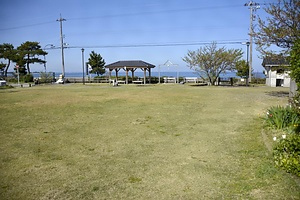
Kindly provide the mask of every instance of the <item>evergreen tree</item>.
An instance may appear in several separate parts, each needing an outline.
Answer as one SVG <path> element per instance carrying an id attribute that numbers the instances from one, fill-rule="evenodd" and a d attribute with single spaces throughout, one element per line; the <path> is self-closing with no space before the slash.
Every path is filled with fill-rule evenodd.
<path id="1" fill-rule="evenodd" d="M 1 70 L 3 70 L 4 74 L 4 76 L 7 76 L 7 72 L 9 68 L 11 61 L 14 60 L 15 54 L 15 50 L 13 45 L 8 43 L 4 43 L 0 45 L 0 60 L 1 58 L 7 60 L 7 61 L 6 65 L 5 63 L 1 63 Z"/>
<path id="2" fill-rule="evenodd" d="M 97 52 L 92 51 L 90 54 L 90 58 L 88 59 L 88 63 L 91 67 L 92 68 L 91 73 L 93 73 L 97 74 L 97 76 L 101 75 L 105 73 L 105 67 L 104 69 L 105 63 L 105 61 L 100 54 L 95 53 Z"/>
<path id="3" fill-rule="evenodd" d="M 235 70 L 237 71 L 236 74 L 238 76 L 242 78 L 248 78 L 249 76 L 249 65 L 245 60 L 241 60 L 237 62 L 236 61 Z"/>
<path id="4" fill-rule="evenodd" d="M 48 54 L 47 53 L 41 49 L 41 47 L 38 42 L 32 42 L 28 41 L 26 42 L 21 44 L 17 49 L 15 60 L 21 67 L 24 62 L 25 62 L 27 70 L 27 71 L 30 75 L 30 67 L 29 65 L 33 63 L 38 63 L 42 64 L 46 62 L 45 61 L 41 59 L 38 58 L 38 56 L 43 55 L 43 56 Z"/>

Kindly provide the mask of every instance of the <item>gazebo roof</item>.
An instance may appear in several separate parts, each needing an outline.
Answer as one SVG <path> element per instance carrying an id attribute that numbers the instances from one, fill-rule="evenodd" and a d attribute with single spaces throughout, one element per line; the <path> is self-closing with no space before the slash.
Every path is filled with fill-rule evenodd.
<path id="1" fill-rule="evenodd" d="M 130 61 L 118 61 L 105 66 L 105 68 L 113 69 L 126 67 L 131 68 L 153 68 L 156 66 L 154 65 L 153 65 L 144 61 L 138 60 L 132 60 Z"/>

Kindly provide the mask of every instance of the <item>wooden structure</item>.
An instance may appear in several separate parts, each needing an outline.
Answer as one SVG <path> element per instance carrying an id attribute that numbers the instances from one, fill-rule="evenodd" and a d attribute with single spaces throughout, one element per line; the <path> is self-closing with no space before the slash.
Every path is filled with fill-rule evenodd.
<path id="1" fill-rule="evenodd" d="M 262 66 L 265 68 L 266 82 L 267 87 L 268 86 L 275 87 L 281 86 L 282 87 L 290 87 L 290 84 L 291 80 L 289 74 L 290 72 L 289 67 L 290 65 L 288 61 L 285 57 L 279 56 L 273 57 L 265 57 L 263 60 Z"/>
<path id="2" fill-rule="evenodd" d="M 140 82 L 142 82 L 138 80 L 134 80 L 134 73 L 136 70 L 137 69 L 141 69 L 144 73 L 143 83 L 146 84 L 146 74 L 148 70 L 149 82 L 150 84 L 151 82 L 151 68 L 153 68 L 156 66 L 149 63 L 139 60 L 133 60 L 131 61 L 119 61 L 105 66 L 105 68 L 109 69 L 109 78 L 111 81 L 111 72 L 114 71 L 115 71 L 116 77 L 116 81 L 118 81 L 118 73 L 122 68 L 126 73 L 126 79 L 125 83 L 128 84 L 128 74 L 130 70 L 132 74 L 132 83 Z"/>

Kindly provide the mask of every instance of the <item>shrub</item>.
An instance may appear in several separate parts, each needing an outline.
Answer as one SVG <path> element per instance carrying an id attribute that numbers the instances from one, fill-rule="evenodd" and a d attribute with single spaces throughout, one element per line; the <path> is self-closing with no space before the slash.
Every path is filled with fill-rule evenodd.
<path id="1" fill-rule="evenodd" d="M 292 108 L 293 107 L 300 115 L 300 92 L 298 92 L 295 96 L 289 99 L 289 102 Z"/>
<path id="2" fill-rule="evenodd" d="M 293 131 L 298 131 L 300 124 L 300 120 L 298 112 L 292 107 L 286 107 L 279 106 L 275 107 L 271 107 L 267 112 L 267 115 L 265 119 L 266 125 L 269 127 L 277 129 L 290 129 Z"/>
<path id="3" fill-rule="evenodd" d="M 44 72 L 40 72 L 40 77 L 39 82 L 42 83 L 51 83 L 53 80 L 53 73 L 49 72 L 49 73 Z"/>
<path id="4" fill-rule="evenodd" d="M 22 77 L 22 78 L 25 83 L 32 82 L 33 82 L 33 75 L 29 74 L 27 74 Z"/>
<path id="5" fill-rule="evenodd" d="M 251 81 L 251 83 L 256 84 L 265 84 L 266 83 L 266 79 L 264 78 L 257 78 L 253 77 Z"/>
<path id="6" fill-rule="evenodd" d="M 275 158 L 275 164 L 276 166 L 285 170 L 290 173 L 297 174 L 295 175 L 300 176 L 300 136 L 299 134 L 291 133 L 293 134 L 283 135 L 284 137 L 281 139 L 279 139 L 273 150 L 274 160 Z"/>

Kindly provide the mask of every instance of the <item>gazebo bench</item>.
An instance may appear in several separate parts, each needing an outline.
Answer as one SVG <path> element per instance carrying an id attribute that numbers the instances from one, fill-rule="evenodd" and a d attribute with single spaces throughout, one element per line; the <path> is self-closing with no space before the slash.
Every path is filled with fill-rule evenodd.
<path id="1" fill-rule="evenodd" d="M 116 81 L 119 83 L 117 84 L 125 84 L 125 81 L 120 80 Z"/>
<path id="2" fill-rule="evenodd" d="M 137 83 L 142 84 L 144 82 L 139 80 L 138 80 L 136 81 L 132 81 L 132 83 Z"/>

